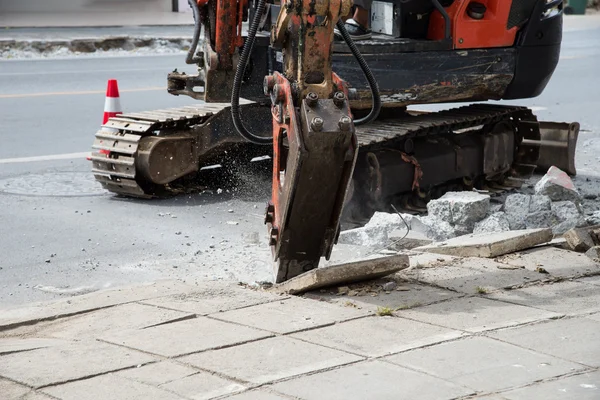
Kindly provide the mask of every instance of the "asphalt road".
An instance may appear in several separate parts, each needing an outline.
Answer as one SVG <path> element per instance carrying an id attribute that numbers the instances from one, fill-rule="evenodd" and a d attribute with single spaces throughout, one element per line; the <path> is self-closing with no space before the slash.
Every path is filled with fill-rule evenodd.
<path id="1" fill-rule="evenodd" d="M 141 111 L 190 104 L 192 99 L 169 96 L 164 89 L 167 71 L 184 65 L 182 56 L 126 57 L 14 61 L 0 62 L 0 305 L 16 304 L 87 292 L 102 288 L 163 278 L 269 280 L 272 275 L 262 218 L 270 184 L 267 178 L 247 175 L 239 187 L 234 185 L 220 193 L 207 193 L 159 201 L 141 201 L 118 199 L 102 191 L 90 175 L 90 165 L 83 154 L 89 150 L 102 116 L 106 79 L 118 78 L 124 111 Z M 600 159 L 600 69 L 600 24 L 571 24 L 565 33 L 562 56 L 558 69 L 544 94 L 538 98 L 513 103 L 534 107 L 540 119 L 581 122 L 582 128 L 578 150 L 579 181 L 599 175 L 597 166 Z"/>

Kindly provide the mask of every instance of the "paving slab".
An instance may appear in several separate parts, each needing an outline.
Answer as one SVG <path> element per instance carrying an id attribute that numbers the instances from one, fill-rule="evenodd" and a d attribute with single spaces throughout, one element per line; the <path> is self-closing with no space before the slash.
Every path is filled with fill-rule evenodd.
<path id="1" fill-rule="evenodd" d="M 104 290 L 79 296 L 70 297 L 56 301 L 34 303 L 24 307 L 16 307 L 0 310 L 0 331 L 8 329 L 22 324 L 68 316 L 88 311 L 96 310 L 101 308 L 167 295 L 188 292 L 194 288 L 179 281 L 167 280 L 147 284 Z"/>
<path id="2" fill-rule="evenodd" d="M 111 374 L 108 374 L 64 384 L 43 389 L 43 392 L 62 400 L 102 399 L 119 400 L 147 400 L 151 399 L 170 400 L 185 400 L 185 398 L 162 389 L 141 383 Z"/>
<path id="3" fill-rule="evenodd" d="M 289 398 L 281 396 L 280 395 L 263 390 L 257 389 L 259 390 L 253 390 L 227 397 L 225 399 L 232 400 L 289 400 Z"/>
<path id="4" fill-rule="evenodd" d="M 320 268 L 314 269 L 279 284 L 273 286 L 272 291 L 278 293 L 300 294 L 308 291 L 331 286 L 351 283 L 375 279 L 393 274 L 409 267 L 409 260 L 408 256 L 403 254 L 386 257 L 379 257 Z"/>
<path id="5" fill-rule="evenodd" d="M 406 271 L 405 277 L 467 294 L 475 294 L 479 292 L 481 287 L 487 290 L 495 290 L 503 288 L 511 288 L 539 280 L 547 277 L 536 272 L 529 271 L 523 268 L 508 269 L 504 269 L 505 265 L 490 259 L 480 258 L 465 258 L 455 262 L 451 267 L 437 267 L 418 269 L 414 269 L 410 272 Z"/>
<path id="6" fill-rule="evenodd" d="M 314 328 L 368 315 L 369 311 L 322 302 L 299 298 L 293 298 L 279 302 L 269 303 L 223 313 L 213 316 L 221 320 L 232 322 L 281 334 L 289 333 Z"/>
<path id="7" fill-rule="evenodd" d="M 23 396 L 31 391 L 31 389 L 27 387 L 10 381 L 5 379 L 0 378 L 0 392 L 5 400 L 10 400 L 15 399 L 19 399 Z"/>
<path id="8" fill-rule="evenodd" d="M 375 316 L 363 318 L 309 331 L 294 334 L 293 337 L 310 342 L 368 357 L 378 357 L 396 353 L 457 338 L 463 336 L 463 332 L 458 331 L 410 320 L 389 316 L 384 317 Z"/>
<path id="9" fill-rule="evenodd" d="M 598 400 L 600 397 L 600 371 L 593 371 L 546 382 L 542 382 L 538 384 L 502 393 L 503 397 L 508 400 L 528 400 L 532 399 L 555 400 Z"/>
<path id="10" fill-rule="evenodd" d="M 600 275 L 596 275 L 596 276 L 587 277 L 578 279 L 577 281 L 580 282 L 587 283 L 585 284 L 590 284 L 598 286 L 600 286 Z"/>
<path id="11" fill-rule="evenodd" d="M 195 314 L 165 309 L 148 305 L 133 303 L 129 303 L 61 319 L 48 323 L 46 327 L 36 327 L 36 335 L 79 340 L 87 338 L 95 338 L 113 331 L 118 331 L 130 329 L 141 329 L 157 325 L 194 317 Z"/>
<path id="12" fill-rule="evenodd" d="M 57 400 L 55 399 L 57 398 L 48 396 L 42 393 L 36 392 L 31 392 L 18 399 L 19 400 Z"/>
<path id="13" fill-rule="evenodd" d="M 512 326 L 559 317 L 562 314 L 477 297 L 455 299 L 440 303 L 408 310 L 398 311 L 397 315 L 424 322 L 470 332 L 478 332 Z"/>
<path id="14" fill-rule="evenodd" d="M 152 305 L 180 311 L 194 313 L 198 315 L 207 315 L 213 313 L 226 311 L 275 301 L 279 301 L 288 297 L 251 289 L 236 285 L 209 284 L 205 286 L 203 282 L 203 286 L 201 290 L 197 288 L 191 292 L 156 298 L 149 300 L 143 301 L 144 304 Z"/>
<path id="15" fill-rule="evenodd" d="M 247 327 L 216 320 L 205 317 L 198 318 L 162 325 L 141 330 L 127 330 L 110 333 L 101 337 L 104 341 L 167 357 L 172 357 L 238 344 L 271 336 L 270 333 Z"/>
<path id="16" fill-rule="evenodd" d="M 408 254 L 409 256 L 410 268 L 404 271 L 402 271 L 398 274 L 400 275 L 413 269 L 414 268 L 423 268 L 441 266 L 450 266 L 463 258 L 443 254 L 427 253 L 412 251 Z"/>
<path id="17" fill-rule="evenodd" d="M 288 337 L 275 337 L 238 346 L 195 354 L 183 357 L 178 360 L 190 365 L 244 381 L 256 384 L 264 384 L 299 375 L 313 372 L 358 361 L 362 359 L 361 357 Z"/>
<path id="18" fill-rule="evenodd" d="M 25 338 L 23 339 L 19 337 L 8 337 L 6 338 L 0 338 L 0 356 L 10 353 L 33 350 L 37 349 L 66 344 L 67 342 L 59 339 L 43 338 Z"/>
<path id="19" fill-rule="evenodd" d="M 593 312 L 600 311 L 600 291 L 596 286 L 569 281 L 560 282 L 529 287 L 515 290 L 492 293 L 487 297 L 496 299 L 560 313 L 571 316 L 585 314 Z"/>
<path id="20" fill-rule="evenodd" d="M 238 383 L 204 372 L 199 373 L 161 385 L 159 388 L 164 389 L 177 394 L 187 399 L 198 400 L 210 399 L 223 396 L 228 394 L 240 392 L 246 389 L 246 387 Z"/>
<path id="21" fill-rule="evenodd" d="M 452 291 L 419 283 L 398 282 L 396 289 L 389 291 L 379 291 L 375 293 L 366 292 L 359 288 L 355 289 L 351 287 L 353 291 L 349 291 L 348 294 L 340 295 L 333 293 L 325 293 L 313 292 L 305 295 L 315 299 L 320 299 L 335 303 L 349 307 L 355 307 L 375 313 L 379 307 L 385 307 L 393 309 L 404 309 L 411 308 L 460 297 L 462 294 Z"/>
<path id="22" fill-rule="evenodd" d="M 413 249 L 419 251 L 463 257 L 481 257 L 490 258 L 527 249 L 540 244 L 552 241 L 552 233 L 551 229 L 544 228 L 540 229 L 518 230 L 512 231 L 466 235 L 431 244 Z"/>
<path id="23" fill-rule="evenodd" d="M 553 247 L 543 247 L 529 250 L 498 259 L 499 262 L 524 268 L 534 271 L 539 268 L 544 268 L 551 276 L 566 277 L 573 277 L 596 272 L 600 272 L 600 265 L 583 254 L 571 251 Z"/>
<path id="24" fill-rule="evenodd" d="M 578 317 L 551 321 L 488 333 L 491 337 L 526 348 L 590 366 L 600 367 L 600 322 L 585 318 Z"/>
<path id="25" fill-rule="evenodd" d="M 10 354 L 2 356 L 0 367 L 0 376 L 34 387 L 40 387 L 83 378 L 151 362 L 156 359 L 152 356 L 116 346 L 95 342 L 76 342 L 65 345 L 45 348 L 24 352 Z"/>
<path id="26" fill-rule="evenodd" d="M 594 314 L 588 315 L 587 318 L 592 319 L 592 320 L 600 322 L 600 313 L 596 313 Z"/>
<path id="27" fill-rule="evenodd" d="M 530 384 L 542 379 L 546 379 L 562 375 L 586 368 L 578 364 L 562 360 L 548 355 L 544 355 L 509 344 L 483 337 L 473 337 L 436 345 L 426 348 L 414 350 L 384 358 L 396 364 L 426 373 L 464 386 L 479 392 L 494 392 Z"/>
<path id="28" fill-rule="evenodd" d="M 198 370 L 180 364 L 169 360 L 165 360 L 159 362 L 145 365 L 140 367 L 128 369 L 113 373 L 116 375 L 125 378 L 154 386 L 159 386 L 166 383 L 184 378 L 198 373 Z"/>
<path id="29" fill-rule="evenodd" d="M 273 388 L 279 392 L 307 400 L 345 400 L 350 399 L 405 400 L 437 400 L 452 399 L 473 394 L 471 390 L 443 380 L 403 368 L 399 366 L 379 361 L 371 361 L 356 364 L 275 384 Z"/>

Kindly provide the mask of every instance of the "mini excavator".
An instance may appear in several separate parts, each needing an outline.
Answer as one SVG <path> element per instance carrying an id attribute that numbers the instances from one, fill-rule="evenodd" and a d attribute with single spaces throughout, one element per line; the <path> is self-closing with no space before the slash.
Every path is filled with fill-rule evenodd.
<path id="1" fill-rule="evenodd" d="M 119 115 L 109 120 L 96 135 L 92 152 L 93 174 L 106 189 L 121 196 L 149 198 L 173 195 L 185 189 L 206 166 L 225 163 L 233 156 L 247 160 L 267 154 L 272 158 L 272 195 L 264 214 L 275 265 L 275 282 L 282 282 L 318 267 L 321 257 L 329 258 L 339 235 L 342 218 L 366 219 L 375 211 L 389 211 L 390 206 L 419 212 L 424 210 L 427 202 L 449 190 L 508 190 L 518 186 L 537 169 L 556 165 L 574 175 L 574 151 L 579 125 L 540 122 L 529 108 L 484 101 L 533 98 L 543 92 L 558 63 L 562 36 L 563 0 L 376 0 L 371 11 L 372 39 L 354 42 L 341 19 L 350 14 L 353 0 L 189 0 L 196 22 L 186 63 L 198 65 L 197 76 L 175 71 L 168 74 L 168 92 L 203 101 L 187 107 Z M 417 112 L 406 109 L 410 105 L 459 102 L 469 104 L 436 112 Z M 336 26 L 343 40 L 336 40 L 334 33 Z"/>

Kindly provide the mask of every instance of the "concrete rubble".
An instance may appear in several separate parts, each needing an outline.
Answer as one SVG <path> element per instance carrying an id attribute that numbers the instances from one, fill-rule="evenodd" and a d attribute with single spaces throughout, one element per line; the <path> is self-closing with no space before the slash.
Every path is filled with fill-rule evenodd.
<path id="1" fill-rule="evenodd" d="M 543 229 L 539 229 L 523 230 L 467 235 L 451 239 L 441 242 L 437 242 L 430 245 L 416 248 L 415 251 L 423 251 L 462 257 L 474 257 L 491 258 L 527 249 L 542 244 L 552 241 L 552 231 L 547 228 Z"/>
<path id="2" fill-rule="evenodd" d="M 535 193 L 538 195 L 546 195 L 553 201 L 569 201 L 576 202 L 580 201 L 580 195 L 568 174 L 556 167 L 552 166 L 539 182 L 537 182 L 535 186 Z"/>
<path id="3" fill-rule="evenodd" d="M 567 247 L 571 250 L 578 252 L 585 252 L 589 257 L 594 259 L 598 258 L 598 249 L 600 245 L 600 224 L 583 228 L 574 228 L 568 231 L 563 235 L 566 240 Z"/>
<path id="4" fill-rule="evenodd" d="M 274 285 L 270 290 L 274 292 L 279 293 L 297 294 L 316 289 L 338 285 L 375 279 L 392 274 L 408 267 L 409 263 L 408 256 L 404 255 L 396 255 L 388 257 L 377 257 L 359 261 L 351 262 L 314 269 L 297 276 L 282 283 Z"/>
<path id="5" fill-rule="evenodd" d="M 482 234 L 546 228 L 551 228 L 552 234 L 558 237 L 575 228 L 584 227 L 592 222 L 600 223 L 600 211 L 585 216 L 581 204 L 582 198 L 568 175 L 556 167 L 552 167 L 535 185 L 535 194 L 513 193 L 506 196 L 492 199 L 490 195 L 474 191 L 456 192 L 449 192 L 427 203 L 427 215 L 392 214 L 376 212 L 368 223 L 363 227 L 341 232 L 340 243 L 398 250 L 412 249 L 430 244 L 428 241 L 439 242 L 471 234 Z M 406 225 L 411 229 L 408 233 Z"/>

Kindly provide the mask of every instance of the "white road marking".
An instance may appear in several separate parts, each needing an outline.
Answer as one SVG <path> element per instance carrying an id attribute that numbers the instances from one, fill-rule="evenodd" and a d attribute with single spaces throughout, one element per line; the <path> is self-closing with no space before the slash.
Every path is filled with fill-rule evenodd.
<path id="1" fill-rule="evenodd" d="M 51 155 L 41 156 L 26 157 L 16 158 L 12 158 L 0 159 L 0 164 L 24 163 L 46 161 L 62 160 L 79 159 L 84 159 L 92 154 L 90 152 L 82 152 L 78 153 L 71 153 Z"/>

